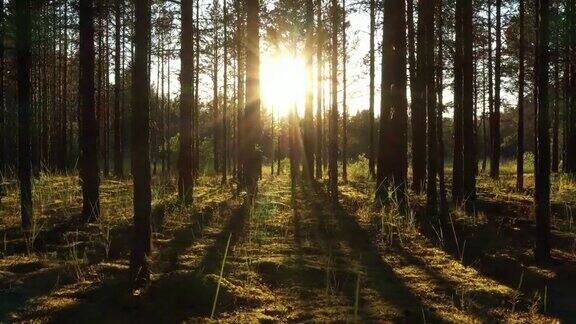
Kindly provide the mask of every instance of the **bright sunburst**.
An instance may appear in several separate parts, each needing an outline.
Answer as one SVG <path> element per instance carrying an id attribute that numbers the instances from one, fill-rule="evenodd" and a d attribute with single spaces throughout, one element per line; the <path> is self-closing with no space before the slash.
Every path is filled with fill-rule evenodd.
<path id="1" fill-rule="evenodd" d="M 286 116 L 292 108 L 296 105 L 300 115 L 303 108 L 305 92 L 307 84 L 306 79 L 306 73 L 304 61 L 301 58 L 288 55 L 271 56 L 263 55 L 261 63 L 261 94 L 264 102 L 263 103 L 266 109 L 281 117 Z"/>

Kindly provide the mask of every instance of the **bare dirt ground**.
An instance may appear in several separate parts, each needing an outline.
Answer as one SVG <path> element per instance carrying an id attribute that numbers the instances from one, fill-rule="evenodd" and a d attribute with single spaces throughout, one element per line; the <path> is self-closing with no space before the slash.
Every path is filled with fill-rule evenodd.
<path id="1" fill-rule="evenodd" d="M 433 219 L 420 212 L 418 196 L 413 201 L 414 213 L 403 215 L 391 209 L 380 213 L 373 209 L 371 183 L 351 182 L 340 186 L 340 201 L 336 204 L 331 203 L 322 184 L 297 184 L 293 190 L 287 176 L 272 177 L 264 176 L 254 207 L 245 204 L 243 195 L 231 187 L 221 187 L 216 180 L 204 180 L 197 189 L 194 209 L 181 207 L 170 194 L 170 187 L 155 193 L 153 279 L 149 287 L 134 294 L 127 279 L 130 238 L 130 183 L 110 182 L 103 185 L 103 209 L 108 210 L 103 221 L 96 225 L 79 226 L 76 218 L 79 202 L 73 192 L 65 196 L 61 204 L 45 208 L 41 229 L 33 243 L 23 241 L 16 225 L 5 220 L 0 235 L 4 240 L 0 268 L 0 321 L 77 322 L 205 322 L 210 320 L 215 293 L 220 282 L 213 320 L 232 323 L 261 322 L 539 322 L 572 321 L 576 320 L 574 238 L 559 226 L 554 231 L 556 263 L 546 267 L 534 265 L 530 256 L 533 233 L 529 202 L 491 196 L 481 188 L 478 216 L 472 218 L 456 211 L 452 216 L 453 232 L 441 232 Z M 15 211 L 4 208 L 3 216 Z M 225 253 L 224 271 L 220 273 Z"/>

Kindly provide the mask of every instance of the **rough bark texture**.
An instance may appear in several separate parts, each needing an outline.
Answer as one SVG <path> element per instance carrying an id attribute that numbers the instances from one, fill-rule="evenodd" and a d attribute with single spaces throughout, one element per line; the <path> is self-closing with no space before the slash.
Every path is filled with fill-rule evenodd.
<path id="1" fill-rule="evenodd" d="M 376 200 L 382 202 L 392 197 L 387 197 L 387 191 L 390 187 L 395 189 L 398 200 L 403 204 L 406 187 L 407 169 L 407 112 L 406 89 L 406 26 L 405 1 L 386 1 L 384 8 L 383 54 L 382 61 L 382 84 L 380 124 L 380 137 L 378 157 Z"/>
<path id="2" fill-rule="evenodd" d="M 244 117 L 244 127 L 243 134 L 245 143 L 243 151 L 244 156 L 243 163 L 243 169 L 245 173 L 245 185 L 248 191 L 250 199 L 253 199 L 257 192 L 257 184 L 261 161 L 261 157 L 257 149 L 257 145 L 260 141 L 261 135 L 260 104 L 260 80 L 259 76 L 260 68 L 260 60 L 259 56 L 260 50 L 260 40 L 259 33 L 260 21 L 259 17 L 260 5 L 259 0 L 246 0 L 247 19 L 246 34 L 246 107 Z"/>
<path id="3" fill-rule="evenodd" d="M 179 191 L 180 199 L 185 202 L 191 202 L 193 189 L 192 168 L 192 129 L 191 131 L 192 119 L 193 91 L 193 65 L 194 60 L 193 43 L 193 26 L 192 11 L 193 5 L 192 0 L 181 0 L 181 52 L 180 54 L 181 66 L 180 80 L 181 84 L 179 129 L 180 133 L 179 168 Z"/>

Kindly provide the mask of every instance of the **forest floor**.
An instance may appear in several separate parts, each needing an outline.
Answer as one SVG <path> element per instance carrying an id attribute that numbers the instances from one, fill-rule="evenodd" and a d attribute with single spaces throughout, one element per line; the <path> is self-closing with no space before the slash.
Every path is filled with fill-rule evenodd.
<path id="1" fill-rule="evenodd" d="M 297 183 L 293 189 L 287 175 L 271 177 L 266 171 L 253 207 L 244 204 L 244 196 L 233 184 L 222 186 L 217 178 L 202 178 L 195 190 L 195 207 L 182 207 L 177 201 L 172 181 L 155 179 L 153 186 L 153 274 L 150 286 L 133 293 L 128 280 L 128 260 L 131 243 L 131 182 L 104 179 L 101 188 L 102 218 L 97 224 L 81 225 L 78 218 L 81 202 L 78 179 L 73 176 L 42 175 L 33 185 L 37 220 L 31 239 L 24 239 L 18 225 L 18 200 L 15 186 L 9 186 L 0 209 L 0 321 L 71 322 L 204 322 L 210 320 L 215 294 L 220 283 L 213 320 L 233 323 L 254 322 L 531 322 L 576 322 L 576 225 L 571 211 L 576 199 L 576 183 L 561 176 L 553 180 L 553 263 L 545 266 L 536 265 L 531 258 L 534 230 L 531 191 L 515 192 L 513 175 L 504 175 L 497 182 L 480 176 L 477 216 L 466 215 L 458 207 L 450 214 L 451 232 L 442 231 L 436 220 L 423 212 L 424 196 L 411 195 L 412 212 L 405 215 L 392 206 L 378 212 L 373 206 L 373 183 L 361 175 L 340 186 L 339 203 L 331 203 L 323 184 Z M 527 175 L 527 187 L 531 188 L 532 178 Z"/>

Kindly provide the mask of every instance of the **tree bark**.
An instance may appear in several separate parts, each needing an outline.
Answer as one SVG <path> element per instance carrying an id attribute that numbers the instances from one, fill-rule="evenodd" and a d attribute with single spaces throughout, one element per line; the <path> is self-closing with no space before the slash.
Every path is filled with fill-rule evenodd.
<path id="1" fill-rule="evenodd" d="M 535 249 L 535 257 L 538 262 L 547 262 L 551 259 L 550 252 L 550 145 L 548 99 L 548 92 L 549 74 L 548 70 L 549 64 L 549 0 L 536 0 L 536 28 L 538 40 L 536 50 L 536 61 L 535 68 L 537 92 L 537 105 L 538 109 L 537 116 L 537 140 L 538 140 L 535 170 L 536 170 L 535 181 L 536 185 L 535 190 L 535 203 L 537 235 Z"/>
<path id="2" fill-rule="evenodd" d="M 412 15 L 408 17 L 409 26 L 408 31 L 412 38 L 408 45 L 409 51 L 409 61 L 415 66 L 410 68 L 411 106 L 412 148 L 412 169 L 413 177 L 412 186 L 415 191 L 420 193 L 425 189 L 427 163 L 426 159 L 427 149 L 426 144 L 427 118 L 426 105 L 427 101 L 426 92 L 427 81 L 426 72 L 427 58 L 426 48 L 429 40 L 426 39 L 425 12 L 428 0 L 418 0 L 417 7 L 418 14 L 417 35 L 416 62 L 414 59 L 414 48 Z M 409 1 L 410 7 L 413 1 Z"/>
<path id="3" fill-rule="evenodd" d="M 18 178 L 20 186 L 21 227 L 26 230 L 31 229 L 33 220 L 31 182 L 31 154 L 30 147 L 31 141 L 30 137 L 31 125 L 31 108 L 30 104 L 31 92 L 30 72 L 31 66 L 31 5 L 30 0 L 15 1 L 16 25 L 16 58 L 17 72 L 18 94 Z"/>
<path id="4" fill-rule="evenodd" d="M 454 65 L 454 144 L 452 182 L 452 196 L 455 203 L 459 203 L 463 200 L 464 196 L 463 188 L 464 184 L 464 159 L 463 152 L 464 148 L 463 137 L 463 107 L 462 103 L 463 95 L 463 65 L 462 38 L 463 34 L 462 25 L 462 1 L 458 0 L 456 3 L 455 28 L 456 30 L 455 35 L 456 39 Z"/>
<path id="5" fill-rule="evenodd" d="M 427 195 L 427 208 L 430 213 L 435 213 L 437 206 L 437 138 L 437 134 L 436 98 L 435 59 L 434 55 L 435 39 L 434 21 L 435 1 L 431 0 L 426 0 L 423 10 L 424 15 L 422 17 L 424 21 L 425 37 L 426 41 L 425 45 L 425 73 L 426 101 L 427 125 L 427 184 L 426 189 Z"/>
<path id="6" fill-rule="evenodd" d="M 316 132 L 315 154 L 316 160 L 316 178 L 321 179 L 323 175 L 323 116 L 322 112 L 323 100 L 323 54 L 322 56 L 323 46 L 322 19 L 322 0 L 316 0 L 317 12 L 316 39 L 316 54 L 317 76 L 317 91 Z"/>
<path id="7" fill-rule="evenodd" d="M 369 73 L 370 82 L 369 89 L 369 148 L 368 156 L 369 164 L 369 171 L 372 178 L 375 178 L 376 173 L 375 170 L 375 151 L 376 153 L 375 142 L 374 108 L 375 92 L 375 44 L 376 22 L 376 0 L 370 0 L 370 47 L 369 58 L 370 62 Z M 413 0 L 408 0 L 409 5 L 411 5 Z M 410 65 L 412 68 L 412 61 L 410 61 Z M 409 21 L 409 29 L 411 25 Z"/>
<path id="8" fill-rule="evenodd" d="M 192 119 L 193 91 L 193 79 L 194 75 L 193 64 L 194 56 L 193 45 L 193 17 L 192 19 L 193 0 L 181 0 L 181 51 L 180 55 L 181 65 L 180 81 L 181 85 L 179 130 L 180 139 L 179 160 L 179 192 L 180 200 L 186 203 L 192 202 L 193 185 L 192 172 L 192 129 L 191 131 Z"/>
<path id="9" fill-rule="evenodd" d="M 464 157 L 463 182 L 464 195 L 466 203 L 466 211 L 471 214 L 475 209 L 476 191 L 476 174 L 477 162 L 475 152 L 475 136 L 474 89 L 473 46 L 473 13 L 471 1 L 462 1 L 462 29 L 463 51 L 463 99 L 462 105 L 463 119 L 463 153 Z"/>
<path id="10" fill-rule="evenodd" d="M 82 214 L 85 221 L 92 222 L 98 219 L 99 215 L 99 178 L 98 155 L 98 135 L 99 129 L 96 117 L 95 92 L 94 76 L 95 68 L 94 27 L 94 0 L 80 0 L 80 67 L 79 89 L 81 113 L 80 156 L 80 177 L 82 182 L 83 202 L 83 209 Z"/>
<path id="11" fill-rule="evenodd" d="M 502 35 L 501 26 L 501 4 L 502 0 L 496 0 L 496 43 L 495 66 L 495 86 L 494 105 L 492 131 L 492 145 L 491 154 L 492 152 L 490 173 L 491 177 L 495 179 L 499 177 L 500 161 L 500 147 L 501 143 L 500 126 L 501 87 L 501 46 L 502 48 L 501 41 Z"/>
<path id="12" fill-rule="evenodd" d="M 523 190 L 524 184 L 524 93 L 525 73 L 524 69 L 525 53 L 525 39 L 524 34 L 525 12 L 525 5 L 524 0 L 519 0 L 519 42 L 519 72 L 518 109 L 518 120 L 517 139 L 518 143 L 517 152 L 517 176 L 516 187 L 518 191 Z"/>
<path id="13" fill-rule="evenodd" d="M 150 109 L 150 79 L 148 67 L 151 26 L 150 0 L 136 0 L 135 5 L 135 25 L 139 27 L 135 29 L 134 46 L 135 44 L 134 70 L 132 76 L 132 106 L 134 107 L 132 115 L 132 169 L 134 184 L 133 202 L 134 206 L 134 226 L 133 247 L 130 262 L 131 277 L 134 284 L 140 285 L 150 280 L 150 268 L 149 259 L 151 251 L 151 191 L 150 184 L 151 180 L 150 163 L 150 134 L 149 115 Z"/>
<path id="14" fill-rule="evenodd" d="M 378 158 L 376 199 L 381 203 L 390 198 L 386 195 L 389 187 L 395 189 L 396 197 L 402 206 L 405 202 L 405 198 L 407 171 L 407 112 L 406 89 L 406 24 L 405 1 L 386 1 L 384 5 L 383 48 L 382 67 L 387 67 L 382 69 L 382 83 L 380 125 L 380 136 Z"/>
<path id="15" fill-rule="evenodd" d="M 313 60 L 314 52 L 313 48 L 314 38 L 314 5 L 313 0 L 306 0 L 306 27 L 305 54 L 306 73 L 307 83 L 305 97 L 304 131 L 304 159 L 303 163 L 304 167 L 304 174 L 306 179 L 310 180 L 314 178 L 314 156 L 315 152 L 314 141 L 313 100 Z"/>
<path id="16" fill-rule="evenodd" d="M 243 163 L 243 169 L 245 173 L 245 180 L 244 184 L 248 192 L 248 198 L 252 200 L 255 198 L 258 188 L 258 180 L 261 162 L 261 157 L 256 147 L 260 142 L 261 137 L 260 98 L 260 38 L 259 34 L 260 22 L 260 0 L 246 0 L 247 19 L 246 34 L 246 69 L 247 73 L 246 82 L 246 106 L 243 123 L 243 134 L 245 142 L 243 152 L 244 156 Z"/>
<path id="17" fill-rule="evenodd" d="M 329 178 L 329 191 L 333 202 L 337 202 L 338 196 L 338 172 L 337 168 L 338 152 L 338 138 L 337 134 L 338 130 L 338 110 L 337 95 L 338 87 L 337 83 L 338 55 L 338 37 L 337 32 L 339 24 L 338 25 L 337 0 L 331 0 L 331 28 L 332 26 L 331 39 L 331 108 L 329 120 L 329 164 L 328 168 Z"/>

